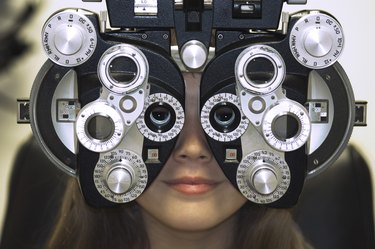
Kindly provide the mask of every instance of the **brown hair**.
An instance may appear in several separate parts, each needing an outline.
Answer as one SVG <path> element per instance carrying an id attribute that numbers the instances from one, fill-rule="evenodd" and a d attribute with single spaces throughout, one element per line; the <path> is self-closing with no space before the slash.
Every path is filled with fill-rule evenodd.
<path id="1" fill-rule="evenodd" d="M 108 248 L 115 249 L 119 248 L 134 249 L 145 249 L 150 248 L 146 232 L 143 226 L 142 217 L 138 208 L 137 204 L 133 203 L 114 208 L 99 209 L 90 207 L 85 203 L 81 194 L 76 180 L 71 180 L 68 185 L 60 212 L 55 228 L 46 246 L 46 249 L 99 249 Z M 273 209 L 249 204 L 244 205 L 239 212 L 240 219 L 237 227 L 235 243 L 231 248 L 243 249 L 312 249 L 304 239 L 298 227 L 293 220 L 289 210 L 281 209 Z"/>

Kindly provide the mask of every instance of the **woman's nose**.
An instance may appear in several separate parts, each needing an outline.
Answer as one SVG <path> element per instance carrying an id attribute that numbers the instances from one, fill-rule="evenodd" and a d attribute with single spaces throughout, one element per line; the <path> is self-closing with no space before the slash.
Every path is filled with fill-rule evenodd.
<path id="1" fill-rule="evenodd" d="M 175 161 L 193 161 L 202 163 L 203 162 L 207 162 L 211 161 L 213 156 L 210 149 L 201 126 L 200 128 L 200 123 L 193 125 L 191 121 L 186 123 L 177 141 L 173 154 Z M 194 122 L 198 122 L 196 117 Z"/>
<path id="2" fill-rule="evenodd" d="M 185 123 L 177 141 L 173 154 L 175 160 L 193 160 L 203 162 L 207 162 L 213 159 L 213 156 L 210 149 L 203 130 L 201 126 L 200 119 L 199 103 L 200 99 L 200 82 L 201 78 L 199 74 L 185 74 L 184 77 L 186 82 L 185 93 Z"/>

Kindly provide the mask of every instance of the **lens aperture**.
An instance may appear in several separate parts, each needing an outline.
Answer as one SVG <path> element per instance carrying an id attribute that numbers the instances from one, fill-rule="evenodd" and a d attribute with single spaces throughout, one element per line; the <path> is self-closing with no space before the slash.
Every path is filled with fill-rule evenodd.
<path id="1" fill-rule="evenodd" d="M 142 135 L 150 140 L 159 142 L 163 142 L 168 141 L 174 138 L 179 134 L 182 129 L 185 119 L 184 110 L 179 101 L 171 95 L 164 93 L 158 93 L 149 95 L 145 102 L 144 111 L 140 116 L 137 121 L 137 126 Z"/>
<path id="2" fill-rule="evenodd" d="M 113 121 L 110 117 L 101 115 L 96 115 L 92 117 L 87 122 L 87 132 L 89 136 L 96 140 L 101 141 L 106 141 L 112 137 L 114 133 L 114 125 Z"/>
<path id="3" fill-rule="evenodd" d="M 274 121 L 272 125 L 273 135 L 274 133 L 275 137 L 282 141 L 286 141 L 293 138 L 298 135 L 298 134 L 300 130 L 300 124 L 298 119 L 294 116 L 290 114 L 285 114 L 287 115 L 282 115 L 274 119 Z"/>
<path id="4" fill-rule="evenodd" d="M 241 119 L 241 115 L 237 107 L 230 103 L 226 102 L 222 102 L 215 106 L 214 106 L 211 112 L 210 119 L 211 123 L 216 130 L 225 133 L 231 132 L 237 128 L 239 124 Z"/>
<path id="5" fill-rule="evenodd" d="M 138 71 L 136 63 L 130 58 L 126 56 L 122 56 L 114 58 L 111 62 L 110 62 L 108 70 L 109 70 L 109 76 L 116 82 L 121 85 L 125 86 L 129 84 L 133 81 L 134 81 L 137 75 Z"/>
<path id="6" fill-rule="evenodd" d="M 173 109 L 171 107 L 164 103 L 156 103 L 152 105 L 151 105 L 147 111 L 146 118 L 146 123 L 149 127 L 149 128 L 155 132 L 162 133 L 167 131 L 172 127 L 173 127 L 175 121 L 175 117 Z"/>
<path id="7" fill-rule="evenodd" d="M 253 85 L 261 87 L 270 83 L 271 83 L 275 76 L 275 70 L 274 65 L 268 58 L 262 57 L 256 57 L 249 61 L 249 62 L 246 67 L 246 75 L 249 80 Z"/>

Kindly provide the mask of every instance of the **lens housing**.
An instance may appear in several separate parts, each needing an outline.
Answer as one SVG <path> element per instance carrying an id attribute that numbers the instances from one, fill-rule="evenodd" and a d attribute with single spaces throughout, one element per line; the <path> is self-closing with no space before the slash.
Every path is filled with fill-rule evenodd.
<path id="1" fill-rule="evenodd" d="M 124 135 L 124 123 L 120 114 L 106 102 L 99 100 L 86 105 L 78 114 L 76 124 L 76 134 L 80 143 L 90 151 L 99 152 L 106 152 L 115 148 L 121 141 Z"/>
<path id="2" fill-rule="evenodd" d="M 170 130 L 174 125 L 176 121 L 176 115 L 172 107 L 164 102 L 158 102 L 149 106 L 146 111 L 145 118 L 146 125 L 154 132 L 159 133 L 164 133 Z"/>
<path id="3" fill-rule="evenodd" d="M 219 103 L 213 107 L 210 113 L 210 122 L 215 130 L 216 130 L 222 133 L 229 133 L 233 131 L 237 128 L 241 121 L 241 114 L 238 108 L 233 104 L 229 102 L 221 102 Z"/>
<path id="4" fill-rule="evenodd" d="M 202 108 L 201 113 L 201 123 L 204 130 L 208 136 L 217 141 L 224 142 L 232 141 L 237 139 L 241 137 L 244 133 L 248 127 L 249 121 L 241 112 L 239 100 L 237 96 L 233 94 L 227 93 L 221 93 L 215 95 L 208 99 Z"/>
<path id="5" fill-rule="evenodd" d="M 267 94 L 274 91 L 281 85 L 285 78 L 286 72 L 285 64 L 281 55 L 273 48 L 267 45 L 255 45 L 245 49 L 238 57 L 236 61 L 235 68 L 236 79 L 241 85 L 241 86 L 254 94 Z"/>
<path id="6" fill-rule="evenodd" d="M 310 136 L 311 126 L 310 118 L 305 108 L 297 102 L 288 99 L 280 100 L 267 111 L 263 119 L 262 126 L 263 137 L 270 146 L 277 150 L 285 152 L 296 150 L 304 145 L 308 140 Z"/>
<path id="7" fill-rule="evenodd" d="M 142 135 L 152 141 L 163 142 L 168 141 L 174 138 L 179 134 L 182 129 L 184 123 L 185 117 L 183 108 L 178 100 L 171 95 L 164 93 L 157 93 L 149 96 L 146 100 L 143 113 L 140 116 L 137 121 L 137 126 Z"/>
<path id="8" fill-rule="evenodd" d="M 147 59 L 141 50 L 134 46 L 127 44 L 119 44 L 109 48 L 108 50 L 104 52 L 98 64 L 98 73 L 100 80 L 106 88 L 113 92 L 120 94 L 128 93 L 138 88 L 148 79 L 149 67 Z"/>

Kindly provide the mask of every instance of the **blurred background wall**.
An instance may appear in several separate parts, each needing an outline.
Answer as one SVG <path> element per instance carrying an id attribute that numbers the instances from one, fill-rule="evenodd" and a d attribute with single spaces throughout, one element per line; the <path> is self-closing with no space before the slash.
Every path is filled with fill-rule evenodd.
<path id="1" fill-rule="evenodd" d="M 28 98 L 33 81 L 38 71 L 46 59 L 40 44 L 40 31 L 45 20 L 55 11 L 63 7 L 77 7 L 82 5 L 81 0 L 0 0 L 0 48 L 19 45 L 23 52 L 12 60 L 2 53 L 0 59 L 0 236 L 4 213 L 8 197 L 8 182 L 12 165 L 15 159 L 19 146 L 31 136 L 31 130 L 29 125 L 16 125 L 16 99 L 23 97 Z M 339 60 L 349 77 L 353 86 L 354 92 L 357 100 L 368 100 L 368 126 L 364 128 L 355 128 L 350 142 L 360 149 L 371 166 L 373 178 L 375 180 L 375 115 L 374 110 L 375 76 L 371 74 L 375 72 L 375 45 L 372 32 L 375 27 L 375 20 L 374 16 L 375 4 L 374 0 L 351 1 L 347 0 L 333 0 L 327 1 L 309 0 L 307 6 L 284 6 L 284 10 L 292 12 L 303 9 L 322 9 L 334 15 L 342 24 L 346 37 L 344 52 Z M 31 4 L 36 4 L 36 9 L 29 18 L 18 20 L 17 18 L 25 14 L 25 9 Z M 8 44 L 4 42 L 4 37 L 11 35 L 11 31 L 17 33 L 16 37 L 19 44 L 12 42 Z M 93 5 L 97 7 L 98 3 L 84 3 L 84 7 L 90 9 Z"/>

